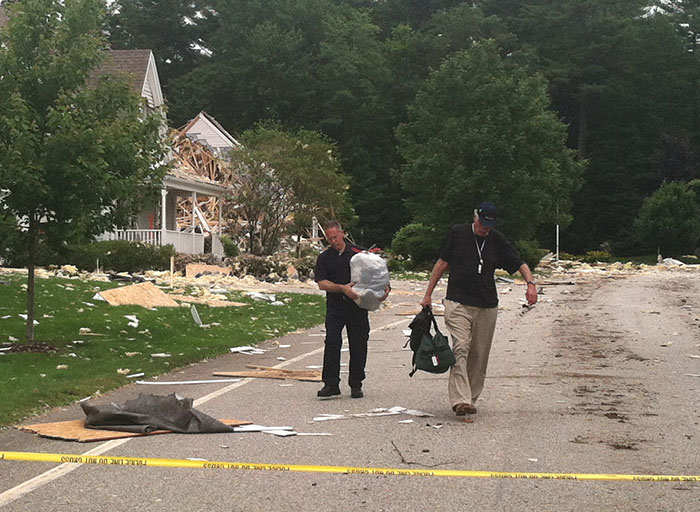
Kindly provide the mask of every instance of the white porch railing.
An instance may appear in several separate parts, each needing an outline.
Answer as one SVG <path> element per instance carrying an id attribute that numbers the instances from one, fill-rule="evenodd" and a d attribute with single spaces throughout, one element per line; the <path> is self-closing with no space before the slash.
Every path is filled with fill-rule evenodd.
<path id="1" fill-rule="evenodd" d="M 140 242 L 155 245 L 161 245 L 161 230 L 143 229 L 126 229 L 124 230 L 118 230 L 101 234 L 97 239 L 98 241 L 113 240 L 123 240 L 131 242 Z"/>
<path id="2" fill-rule="evenodd" d="M 97 239 L 98 241 L 113 240 L 123 240 L 133 242 L 138 242 L 155 245 L 165 245 L 172 244 L 177 252 L 192 254 L 200 254 L 204 253 L 204 247 L 205 235 L 200 233 L 191 233 L 169 230 L 165 231 L 164 236 L 162 230 L 150 229 L 128 229 L 124 230 L 118 230 L 100 235 Z M 223 255 L 223 249 L 217 235 L 212 235 L 212 252 L 217 255 Z"/>

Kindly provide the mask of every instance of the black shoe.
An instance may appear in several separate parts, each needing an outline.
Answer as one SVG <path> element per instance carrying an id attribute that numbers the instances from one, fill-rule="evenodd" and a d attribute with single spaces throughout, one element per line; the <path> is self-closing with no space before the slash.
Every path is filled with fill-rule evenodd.
<path id="1" fill-rule="evenodd" d="M 324 387 L 317 392 L 317 396 L 320 397 L 327 397 L 336 396 L 341 394 L 340 390 L 338 386 L 334 386 L 324 385 Z"/>
<path id="2" fill-rule="evenodd" d="M 355 388 L 351 388 L 351 398 L 363 398 L 364 395 L 362 389 L 359 387 L 353 387 Z"/>

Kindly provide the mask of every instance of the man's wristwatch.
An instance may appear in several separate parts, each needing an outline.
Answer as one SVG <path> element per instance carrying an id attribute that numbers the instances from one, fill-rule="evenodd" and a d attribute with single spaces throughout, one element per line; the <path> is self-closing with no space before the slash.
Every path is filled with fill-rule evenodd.
<path id="1" fill-rule="evenodd" d="M 527 284 L 530 285 L 536 285 L 535 281 L 527 281 Z"/>

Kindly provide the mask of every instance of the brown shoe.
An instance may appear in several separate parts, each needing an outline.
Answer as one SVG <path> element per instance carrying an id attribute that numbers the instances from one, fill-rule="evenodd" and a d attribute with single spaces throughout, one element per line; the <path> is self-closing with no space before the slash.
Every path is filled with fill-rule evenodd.
<path id="1" fill-rule="evenodd" d="M 476 414 L 477 410 L 473 405 L 468 404 L 464 403 L 461 403 L 454 406 L 453 409 L 457 416 L 464 416 L 467 414 Z"/>

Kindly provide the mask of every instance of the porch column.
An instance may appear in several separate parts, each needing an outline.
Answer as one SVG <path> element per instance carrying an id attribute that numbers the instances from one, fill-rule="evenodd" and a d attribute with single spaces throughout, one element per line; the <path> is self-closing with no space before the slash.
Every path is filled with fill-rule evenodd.
<path id="1" fill-rule="evenodd" d="M 161 236 L 160 245 L 164 245 L 166 238 L 166 212 L 167 210 L 166 205 L 166 201 L 167 191 L 164 187 L 161 191 Z"/>
<path id="2" fill-rule="evenodd" d="M 219 238 L 222 234 L 222 217 L 223 201 L 223 197 L 219 197 L 218 199 L 219 207 L 219 215 L 218 232 Z"/>
<path id="3" fill-rule="evenodd" d="M 192 229 L 191 233 L 192 247 L 192 253 L 195 254 L 196 252 L 196 235 L 195 231 L 196 223 L 196 215 L 195 210 L 197 207 L 197 193 L 193 191 L 192 194 Z"/>

